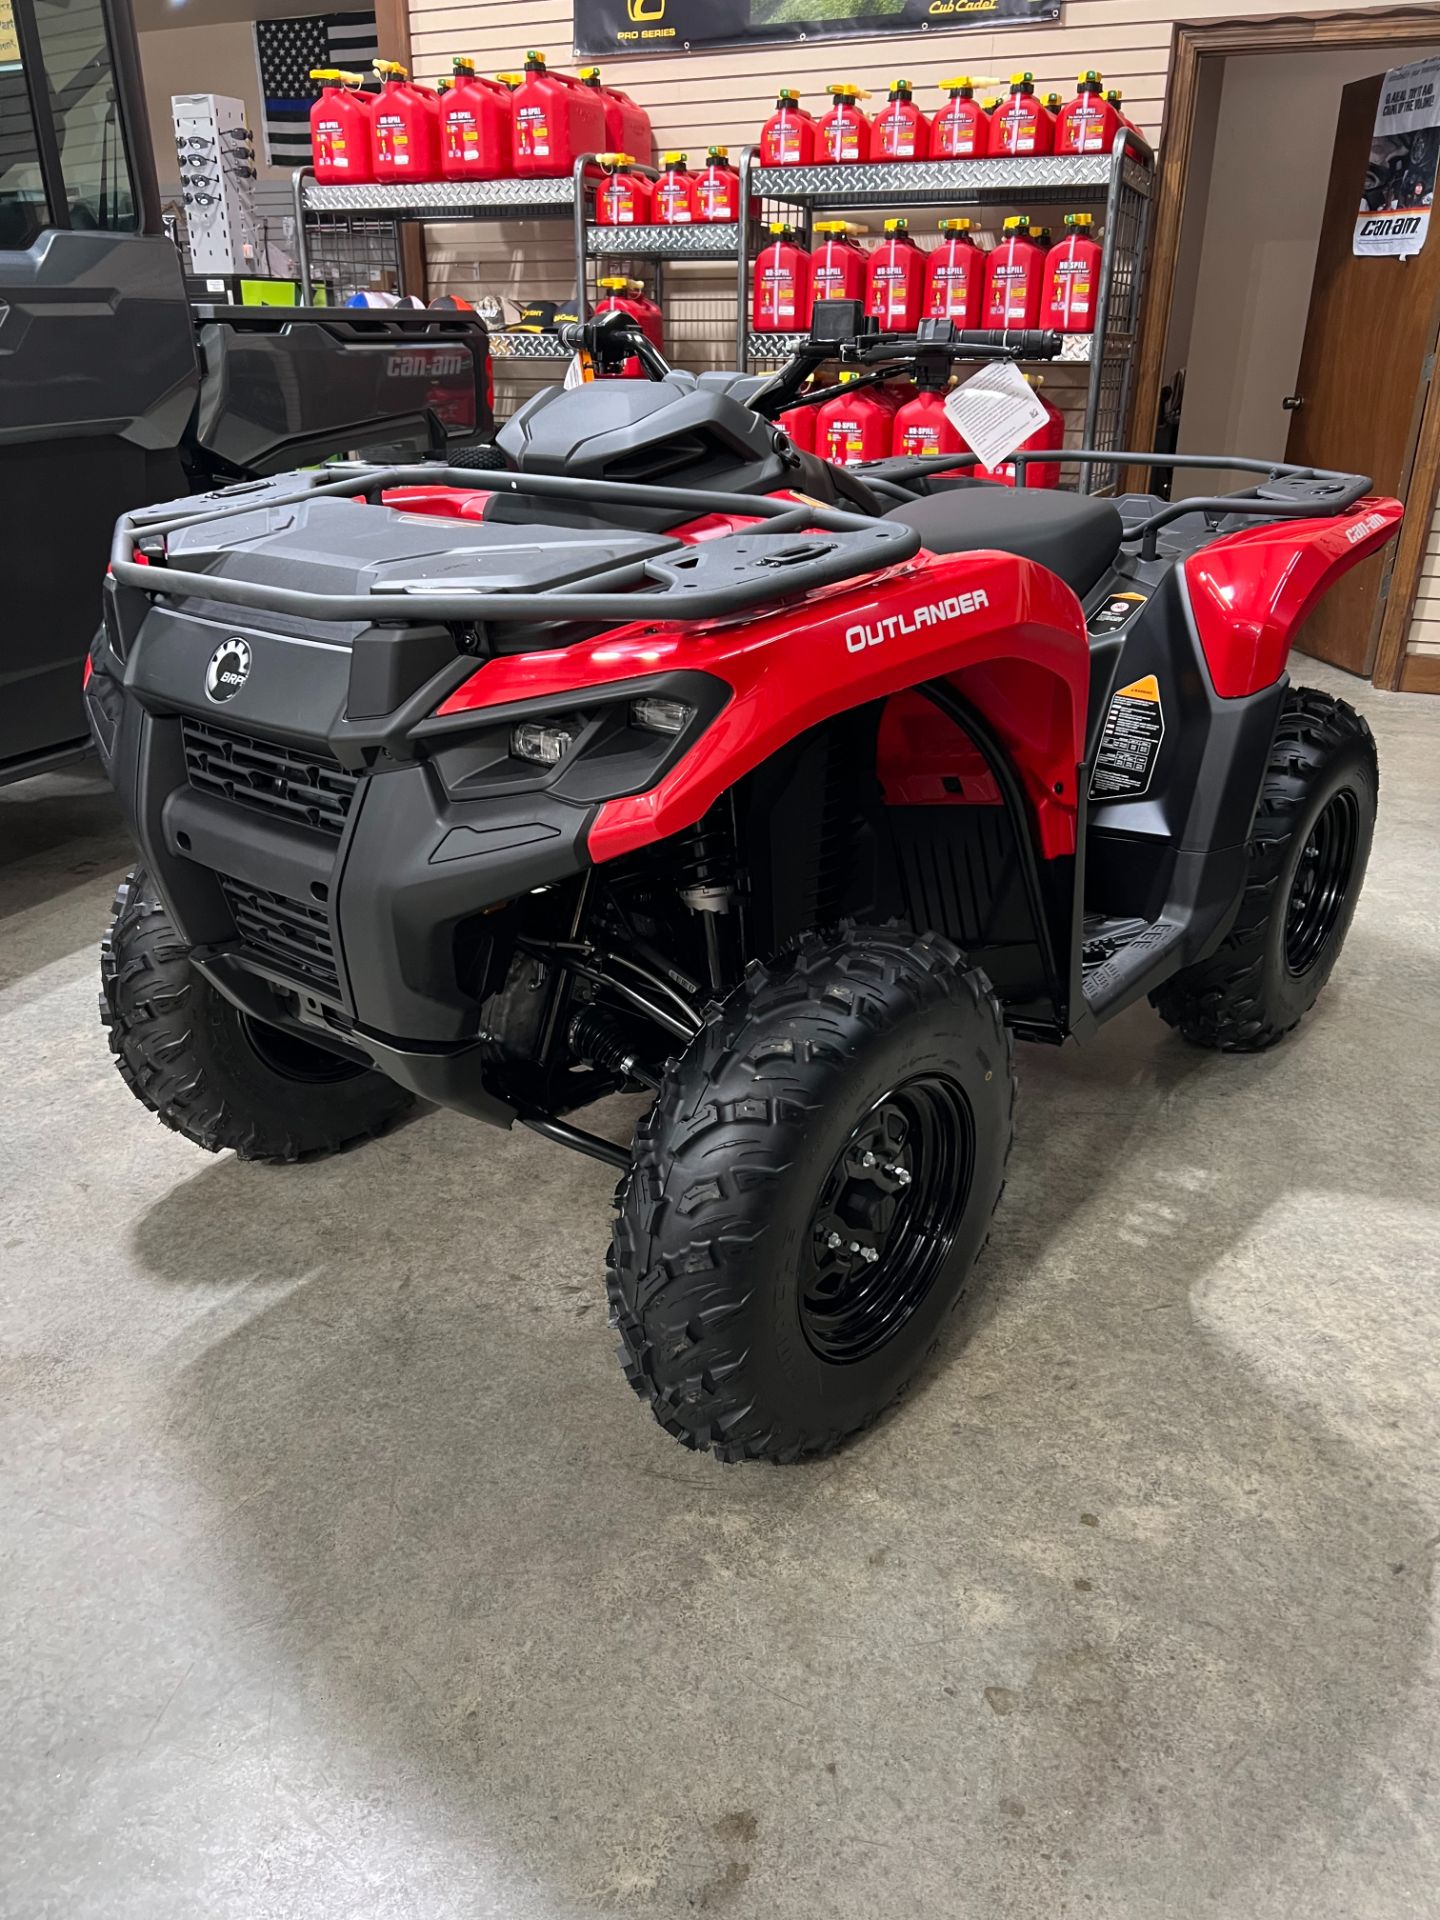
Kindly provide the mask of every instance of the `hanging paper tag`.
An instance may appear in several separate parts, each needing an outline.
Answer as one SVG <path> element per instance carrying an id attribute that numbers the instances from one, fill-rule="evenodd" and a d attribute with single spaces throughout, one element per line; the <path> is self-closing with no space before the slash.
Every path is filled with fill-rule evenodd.
<path id="1" fill-rule="evenodd" d="M 1047 422 L 1047 413 L 1013 362 L 999 362 L 982 368 L 950 392 L 945 401 L 945 412 L 984 467 L 994 470 Z"/>

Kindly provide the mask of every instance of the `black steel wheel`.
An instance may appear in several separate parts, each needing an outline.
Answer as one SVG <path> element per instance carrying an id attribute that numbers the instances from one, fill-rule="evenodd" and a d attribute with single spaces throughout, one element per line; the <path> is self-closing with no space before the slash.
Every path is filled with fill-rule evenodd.
<path id="1" fill-rule="evenodd" d="M 1373 836 L 1378 792 L 1378 767 L 1374 741 L 1366 721 L 1343 701 L 1313 689 L 1295 688 L 1287 692 L 1261 787 L 1248 853 L 1245 887 L 1232 928 L 1212 955 L 1177 974 L 1150 997 L 1163 1018 L 1193 1044 L 1230 1051 L 1263 1051 L 1287 1034 L 1313 1005 L 1339 956 L 1361 891 Z"/>
<path id="2" fill-rule="evenodd" d="M 241 1013 L 190 965 L 188 949 L 147 874 L 138 868 L 122 883 L 115 900 L 112 923 L 102 944 L 100 1014 L 118 1071 L 134 1096 L 168 1126 L 209 1151 L 231 1148 L 242 1158 L 281 1163 L 323 1157 L 378 1134 L 413 1103 L 410 1094 L 365 1065 Z"/>
<path id="3" fill-rule="evenodd" d="M 300 1035 L 240 1013 L 239 1022 L 250 1048 L 269 1069 L 281 1078 L 303 1085 L 334 1085 L 360 1076 L 368 1070 L 364 1063 L 353 1060 L 312 1042 Z"/>
<path id="4" fill-rule="evenodd" d="M 1346 786 L 1335 793 L 1322 809 L 1305 842 L 1292 881 L 1285 924 L 1285 959 L 1290 974 L 1298 978 L 1312 969 L 1343 917 L 1354 869 L 1360 836 L 1360 809 L 1355 792 Z"/>
<path id="5" fill-rule="evenodd" d="M 915 1076 L 886 1093 L 858 1122 L 826 1177 L 812 1223 L 810 1245 L 813 1273 L 802 1283 L 800 1323 L 814 1352 L 839 1365 L 865 1359 L 895 1335 L 924 1299 L 945 1263 L 969 1201 L 975 1161 L 974 1120 L 964 1089 L 947 1075 Z"/>
<path id="6" fill-rule="evenodd" d="M 886 927 L 810 936 L 767 968 L 755 967 L 666 1074 L 656 1103 L 637 1131 L 633 1167 L 619 1190 L 609 1291 L 627 1376 L 669 1434 L 722 1459 L 791 1462 L 828 1453 L 875 1419 L 911 1383 L 964 1290 L 1000 1193 L 1013 1132 L 1011 1041 L 990 983 L 943 937 Z"/>

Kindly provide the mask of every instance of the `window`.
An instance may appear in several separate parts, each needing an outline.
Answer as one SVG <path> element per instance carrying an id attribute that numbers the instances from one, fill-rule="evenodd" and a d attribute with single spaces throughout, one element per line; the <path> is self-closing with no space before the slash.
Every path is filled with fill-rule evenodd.
<path id="1" fill-rule="evenodd" d="M 0 0 L 0 249 L 26 249 L 47 226 L 60 225 L 81 229 L 134 230 L 140 225 L 125 144 L 125 133 L 101 0 Z M 22 56 L 22 45 L 32 55 L 29 71 Z M 34 72 L 36 49 L 44 71 Z"/>
<path id="2" fill-rule="evenodd" d="M 124 132 L 107 35 L 100 0 L 33 0 L 71 226 L 133 231 L 139 224 L 125 147 Z"/>
<path id="3" fill-rule="evenodd" d="M 0 250 L 26 249 L 50 221 L 40 168 L 38 146 L 10 0 L 0 0 Z"/>

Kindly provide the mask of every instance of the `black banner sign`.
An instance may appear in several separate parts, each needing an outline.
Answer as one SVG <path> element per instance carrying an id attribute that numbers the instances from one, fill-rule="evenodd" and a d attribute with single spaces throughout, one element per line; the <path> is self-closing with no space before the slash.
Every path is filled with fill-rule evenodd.
<path id="1" fill-rule="evenodd" d="M 574 0 L 574 45 L 577 55 L 605 56 L 688 51 L 698 47 L 764 43 L 775 44 L 1050 22 L 1060 19 L 1060 0 Z"/>

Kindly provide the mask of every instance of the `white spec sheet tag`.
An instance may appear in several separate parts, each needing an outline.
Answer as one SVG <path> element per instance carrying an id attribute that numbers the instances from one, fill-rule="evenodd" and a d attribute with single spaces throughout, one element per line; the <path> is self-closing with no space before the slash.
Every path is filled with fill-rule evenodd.
<path id="1" fill-rule="evenodd" d="M 1014 364 L 1007 361 L 985 366 L 950 392 L 945 401 L 945 412 L 984 467 L 994 470 L 1048 421 L 1046 411 Z"/>

